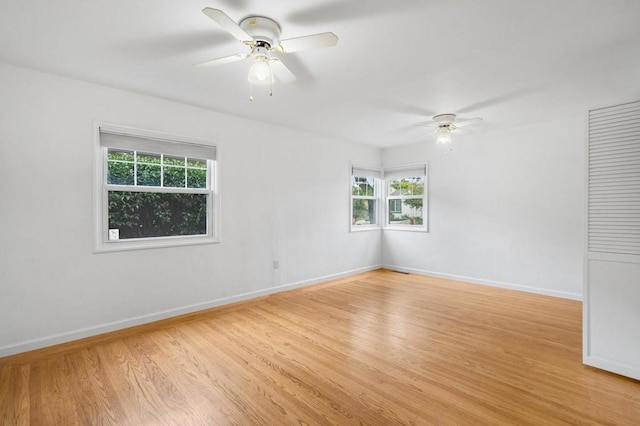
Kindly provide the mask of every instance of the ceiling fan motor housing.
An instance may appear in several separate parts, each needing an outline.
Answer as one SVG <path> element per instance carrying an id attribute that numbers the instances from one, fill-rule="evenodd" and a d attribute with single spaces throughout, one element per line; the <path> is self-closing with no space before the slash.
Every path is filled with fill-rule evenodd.
<path id="1" fill-rule="evenodd" d="M 437 127 L 439 131 L 451 131 L 456 128 L 453 124 L 457 114 L 447 113 L 445 114 L 440 114 L 433 117 L 433 120 L 437 123 Z"/>
<path id="2" fill-rule="evenodd" d="M 240 22 L 239 26 L 259 44 L 267 44 L 269 49 L 275 48 L 279 44 L 280 28 L 276 22 L 266 17 L 255 16 L 251 16 L 244 19 Z"/>
<path id="3" fill-rule="evenodd" d="M 433 119 L 436 123 L 441 124 L 451 124 L 455 121 L 456 115 L 457 114 L 448 113 L 444 114 L 440 114 L 433 117 Z"/>

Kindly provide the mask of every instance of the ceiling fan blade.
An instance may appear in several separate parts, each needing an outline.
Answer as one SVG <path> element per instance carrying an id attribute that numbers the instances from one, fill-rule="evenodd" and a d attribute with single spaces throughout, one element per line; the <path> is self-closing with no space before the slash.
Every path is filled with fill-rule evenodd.
<path id="1" fill-rule="evenodd" d="M 270 64 L 272 72 L 276 78 L 280 81 L 284 83 L 291 82 L 296 80 L 296 76 L 289 70 L 290 69 L 277 58 L 273 58 Z"/>
<path id="2" fill-rule="evenodd" d="M 291 53 L 304 50 L 335 46 L 338 42 L 338 38 L 333 32 L 326 32 L 317 34 L 288 39 L 280 41 L 278 48 L 282 53 Z"/>
<path id="3" fill-rule="evenodd" d="M 483 118 L 479 117 L 474 118 L 465 119 L 457 120 L 453 124 L 457 127 L 463 127 L 483 121 Z"/>
<path id="4" fill-rule="evenodd" d="M 247 54 L 236 54 L 229 56 L 218 58 L 200 63 L 195 64 L 194 66 L 199 67 L 212 67 L 230 63 L 245 59 L 250 56 Z"/>
<path id="5" fill-rule="evenodd" d="M 205 14 L 237 39 L 242 42 L 251 42 L 255 40 L 248 34 L 234 21 L 230 17 L 220 10 L 208 7 L 203 9 L 203 13 Z"/>
<path id="6" fill-rule="evenodd" d="M 426 123 L 419 123 L 414 125 L 415 127 L 426 128 L 433 128 L 438 127 L 438 124 L 433 122 L 428 122 Z"/>

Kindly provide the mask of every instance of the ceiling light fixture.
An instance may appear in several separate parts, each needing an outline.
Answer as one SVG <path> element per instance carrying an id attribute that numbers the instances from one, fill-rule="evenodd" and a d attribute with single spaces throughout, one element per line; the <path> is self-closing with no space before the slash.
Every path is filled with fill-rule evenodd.
<path id="1" fill-rule="evenodd" d="M 248 80 L 250 84 L 250 100 L 253 101 L 253 85 L 264 86 L 269 86 L 269 95 L 272 96 L 274 91 L 272 91 L 274 78 L 270 63 L 270 59 L 267 52 L 267 48 L 264 46 L 257 46 L 254 50 L 254 64 L 250 67 L 248 75 Z"/>
<path id="2" fill-rule="evenodd" d="M 451 135 L 451 130 L 447 125 L 437 129 L 438 136 L 437 137 L 437 143 L 440 144 L 451 144 L 452 140 Z"/>
<path id="3" fill-rule="evenodd" d="M 445 153 L 452 151 L 453 149 L 452 133 L 456 133 L 462 131 L 468 132 L 468 130 L 461 128 L 469 125 L 484 120 L 479 117 L 458 119 L 456 115 L 457 114 L 449 113 L 434 115 L 431 121 L 423 124 L 417 124 L 421 127 L 428 127 L 433 128 L 432 132 L 436 134 L 436 141 L 438 146 L 442 148 Z"/>
<path id="4" fill-rule="evenodd" d="M 253 85 L 264 86 L 269 86 L 271 95 L 275 77 L 282 83 L 295 81 L 296 77 L 274 53 L 281 55 L 312 49 L 335 46 L 338 42 L 338 38 L 335 34 L 328 32 L 281 40 L 280 35 L 281 29 L 277 22 L 267 17 L 261 16 L 248 16 L 237 23 L 221 10 L 208 7 L 203 9 L 204 13 L 221 27 L 250 49 L 249 53 L 240 53 L 203 62 L 195 66 L 217 66 L 251 58 L 253 62 L 248 75 L 248 80 L 251 85 L 251 94 L 253 90 Z M 249 100 L 253 100 L 252 93 Z"/>
<path id="5" fill-rule="evenodd" d="M 432 117 L 436 124 L 436 132 L 437 136 L 436 141 L 439 146 L 441 146 L 445 153 L 451 152 L 453 148 L 452 143 L 452 138 L 451 134 L 457 127 L 453 124 L 456 118 L 455 114 L 448 113 L 446 114 L 440 114 Z"/>
<path id="6" fill-rule="evenodd" d="M 267 59 L 257 58 L 254 63 L 251 67 L 249 71 L 248 77 L 248 81 L 252 84 L 259 85 L 268 85 L 273 81 L 271 69 L 269 63 Z"/>

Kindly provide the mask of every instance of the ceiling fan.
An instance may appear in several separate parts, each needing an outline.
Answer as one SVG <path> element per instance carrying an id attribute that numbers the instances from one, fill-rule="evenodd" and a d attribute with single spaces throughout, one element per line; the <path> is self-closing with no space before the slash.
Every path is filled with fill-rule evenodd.
<path id="1" fill-rule="evenodd" d="M 464 119 L 458 119 L 456 114 L 451 113 L 437 114 L 432 118 L 433 122 L 418 125 L 421 127 L 431 127 L 435 128 L 433 132 L 437 134 L 436 142 L 444 146 L 445 151 L 451 151 L 451 141 L 452 143 L 451 133 L 462 131 L 467 131 L 464 127 L 477 123 L 483 120 L 483 119 L 479 117 Z"/>
<path id="2" fill-rule="evenodd" d="M 276 78 L 283 83 L 293 81 L 297 78 L 280 60 L 275 54 L 284 54 L 317 48 L 336 46 L 338 38 L 333 32 L 328 32 L 282 40 L 280 40 L 281 29 L 277 22 L 267 17 L 261 16 L 249 16 L 237 23 L 221 10 L 207 7 L 202 10 L 206 15 L 237 39 L 248 47 L 249 51 L 206 61 L 195 65 L 198 66 L 217 66 L 251 58 L 253 62 L 248 74 L 248 80 L 251 85 L 268 85 L 270 89 L 269 94 L 272 95 L 272 86 Z M 249 100 L 253 100 L 252 94 Z"/>

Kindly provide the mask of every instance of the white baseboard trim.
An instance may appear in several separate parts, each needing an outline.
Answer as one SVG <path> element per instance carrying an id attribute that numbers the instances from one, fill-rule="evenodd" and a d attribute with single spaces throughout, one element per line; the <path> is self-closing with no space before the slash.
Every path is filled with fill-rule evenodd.
<path id="1" fill-rule="evenodd" d="M 602 358 L 589 355 L 584 356 L 584 364 L 590 366 L 625 376 L 630 377 L 637 380 L 640 380 L 640 369 L 631 366 L 607 359 Z"/>
<path id="2" fill-rule="evenodd" d="M 573 300 L 582 301 L 582 295 L 577 293 L 566 292 L 551 290 L 528 286 L 501 282 L 482 279 L 470 277 L 451 274 L 428 271 L 394 265 L 389 265 L 385 264 L 383 267 L 387 269 L 403 272 L 448 279 L 476 284 L 484 285 L 520 291 L 561 298 Z"/>
<path id="3" fill-rule="evenodd" d="M 382 268 L 382 264 L 366 267 L 282 285 L 270 288 L 185 306 L 145 315 L 80 329 L 7 345 L 0 347 L 0 358 L 16 354 L 85 338 L 149 323 L 212 308 L 294 289 L 320 283 Z"/>

